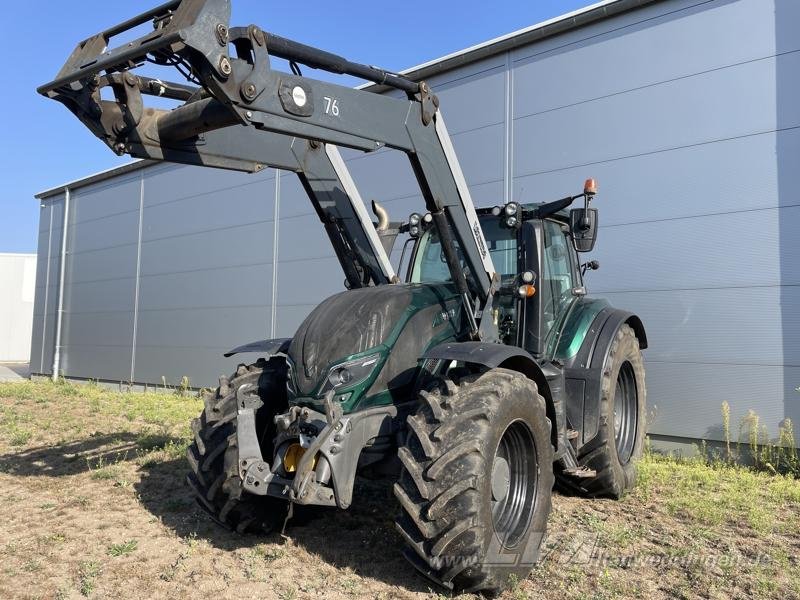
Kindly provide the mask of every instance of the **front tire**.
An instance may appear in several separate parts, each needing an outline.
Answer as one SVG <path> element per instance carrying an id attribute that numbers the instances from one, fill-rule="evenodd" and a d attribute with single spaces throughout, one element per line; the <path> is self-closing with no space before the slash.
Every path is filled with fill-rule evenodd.
<path id="1" fill-rule="evenodd" d="M 466 376 L 457 381 L 442 379 L 438 390 L 421 393 L 421 404 L 416 413 L 408 418 L 408 438 L 398 452 L 402 465 L 401 478 L 393 488 L 403 510 L 395 525 L 408 544 L 405 555 L 419 571 L 435 581 L 457 591 L 497 594 L 507 587 L 513 577 L 523 580 L 537 561 L 551 506 L 551 493 L 554 480 L 550 422 L 546 416 L 545 402 L 533 382 L 520 374 L 506 369 L 494 369 L 482 374 Z"/>
<path id="2" fill-rule="evenodd" d="M 240 365 L 233 376 L 220 378 L 220 387 L 204 396 L 205 408 L 199 417 L 192 422 L 194 440 L 187 450 L 187 457 L 191 471 L 186 478 L 197 502 L 217 523 L 241 533 L 250 532 L 268 533 L 283 525 L 288 509 L 288 503 L 280 499 L 252 495 L 243 491 L 239 467 L 237 440 L 237 391 L 245 384 L 257 385 L 259 397 L 264 404 L 256 413 L 256 423 L 263 455 L 268 461 L 272 459 L 272 441 L 275 436 L 273 417 L 286 408 L 286 364 L 282 359 L 274 358 L 268 361 L 261 359 L 250 366 Z"/>

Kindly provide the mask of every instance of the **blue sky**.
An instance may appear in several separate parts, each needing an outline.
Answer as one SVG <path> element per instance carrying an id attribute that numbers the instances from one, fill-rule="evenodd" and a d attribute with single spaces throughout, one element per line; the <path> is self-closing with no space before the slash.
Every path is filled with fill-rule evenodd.
<path id="1" fill-rule="evenodd" d="M 6 24 L 15 24 L 4 64 L 4 88 L 0 96 L 0 161 L 3 183 L 0 195 L 0 252 L 35 252 L 39 210 L 34 193 L 127 162 L 130 158 L 116 156 L 61 105 L 35 94 L 35 87 L 52 79 L 78 41 L 156 5 L 164 0 L 82 0 L 78 2 L 14 2 L 6 11 Z M 392 70 L 400 70 L 590 4 L 587 0 L 537 0 L 522 2 L 511 0 L 444 2 L 409 0 L 386 3 L 358 0 L 340 3 L 313 0 L 290 4 L 251 0 L 232 0 L 234 25 L 259 24 L 263 29 L 341 54 L 354 61 L 377 65 Z M 303 71 L 313 77 L 313 70 Z"/>

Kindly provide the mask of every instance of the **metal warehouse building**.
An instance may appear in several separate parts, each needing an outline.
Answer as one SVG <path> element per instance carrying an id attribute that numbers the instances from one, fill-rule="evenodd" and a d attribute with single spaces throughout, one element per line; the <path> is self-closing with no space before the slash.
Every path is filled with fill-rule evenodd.
<path id="1" fill-rule="evenodd" d="M 605 2 L 409 70 L 411 77 L 427 79 L 437 92 L 476 204 L 549 201 L 577 191 L 587 176 L 599 179 L 600 237 L 594 255 L 602 269 L 587 276 L 589 292 L 642 315 L 651 345 L 646 352 L 651 434 L 676 441 L 688 438 L 720 439 L 722 401 L 731 404 L 733 422 L 754 408 L 773 432 L 784 417 L 800 417 L 800 235 L 800 205 L 789 186 L 800 165 L 800 4 L 794 0 L 621 0 Z M 139 162 L 42 193 L 31 370 L 38 374 L 52 374 L 55 362 L 65 376 L 147 384 L 176 383 L 186 375 L 193 386 L 214 386 L 218 375 L 230 371 L 240 357 L 224 360 L 220 354 L 234 345 L 267 337 L 290 336 L 319 299 L 343 288 L 343 275 L 319 223 L 294 174 L 270 172 L 249 175 L 192 167 Z M 397 220 L 422 206 L 405 156 L 383 150 L 365 156 L 344 152 L 364 199 L 377 198 Z"/>

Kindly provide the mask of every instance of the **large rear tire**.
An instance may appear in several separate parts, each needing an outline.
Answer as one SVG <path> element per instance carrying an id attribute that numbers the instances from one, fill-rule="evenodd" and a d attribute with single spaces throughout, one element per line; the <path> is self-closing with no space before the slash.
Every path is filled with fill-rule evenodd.
<path id="1" fill-rule="evenodd" d="M 646 402 L 645 369 L 638 339 L 630 326 L 622 325 L 616 334 L 604 362 L 601 389 L 599 433 L 593 440 L 581 447 L 578 458 L 578 464 L 596 472 L 595 478 L 579 480 L 579 487 L 583 493 L 592 497 L 609 497 L 618 499 L 636 484 L 636 463 L 642 456 L 644 444 Z"/>
<path id="2" fill-rule="evenodd" d="M 256 423 L 263 455 L 267 461 L 272 459 L 272 441 L 275 436 L 273 417 L 286 408 L 286 364 L 282 359 L 274 358 L 268 361 L 261 359 L 250 366 L 240 365 L 233 376 L 220 378 L 220 387 L 204 396 L 205 408 L 199 417 L 192 422 L 194 440 L 186 452 L 190 468 L 187 480 L 197 502 L 219 524 L 239 532 L 270 532 L 283 524 L 288 508 L 287 502 L 270 497 L 254 496 L 243 491 L 239 467 L 237 440 L 237 389 L 246 384 L 257 384 L 259 397 L 264 404 L 256 413 Z"/>
<path id="3" fill-rule="evenodd" d="M 512 578 L 525 578 L 536 562 L 551 506 L 551 492 L 554 480 L 550 422 L 546 416 L 545 400 L 538 393 L 535 383 L 518 373 L 504 369 L 494 369 L 479 375 L 468 375 L 457 381 L 442 379 L 437 390 L 421 393 L 420 408 L 407 420 L 408 434 L 405 444 L 398 450 L 403 472 L 393 488 L 403 510 L 395 525 L 408 544 L 405 555 L 424 575 L 457 591 L 498 594 L 510 584 Z"/>

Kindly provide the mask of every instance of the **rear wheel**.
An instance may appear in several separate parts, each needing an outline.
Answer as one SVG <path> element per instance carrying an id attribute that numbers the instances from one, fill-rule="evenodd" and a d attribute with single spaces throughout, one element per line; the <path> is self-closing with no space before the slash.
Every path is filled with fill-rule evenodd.
<path id="1" fill-rule="evenodd" d="M 288 509 L 287 502 L 274 498 L 251 495 L 243 491 L 238 465 L 237 428 L 237 391 L 245 384 L 257 386 L 258 394 L 263 404 L 256 413 L 256 422 L 263 457 L 272 460 L 272 441 L 275 436 L 274 416 L 286 408 L 286 393 L 285 389 L 286 367 L 282 359 L 274 358 L 268 361 L 261 359 L 250 366 L 240 365 L 233 376 L 220 378 L 220 386 L 213 392 L 207 393 L 204 398 L 205 408 L 199 417 L 192 422 L 194 441 L 186 452 L 191 470 L 186 479 L 199 505 L 220 524 L 241 533 L 249 531 L 268 532 L 282 525 Z"/>
<path id="2" fill-rule="evenodd" d="M 596 471 L 596 477 L 579 481 L 582 492 L 592 496 L 609 496 L 617 499 L 636 484 L 636 463 L 642 454 L 644 445 L 646 393 L 644 364 L 638 340 L 632 328 L 624 324 L 616 333 L 603 367 L 600 408 L 600 421 L 598 435 L 580 449 L 578 460 L 579 465 Z"/>
<path id="3" fill-rule="evenodd" d="M 409 434 L 406 443 L 398 450 L 403 472 L 394 490 L 403 510 L 395 525 L 408 544 L 406 555 L 415 567 L 428 577 L 455 590 L 496 594 L 508 586 L 512 576 L 523 579 L 537 560 L 551 505 L 553 448 L 550 439 L 550 423 L 546 416 L 545 402 L 533 382 L 518 373 L 503 369 L 494 369 L 483 374 L 466 376 L 458 380 L 444 379 L 437 390 L 422 393 L 419 410 L 407 420 Z"/>

